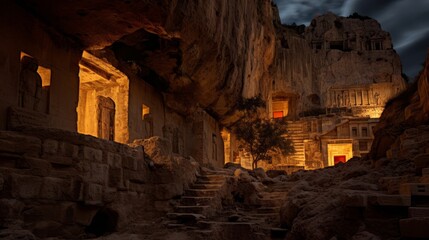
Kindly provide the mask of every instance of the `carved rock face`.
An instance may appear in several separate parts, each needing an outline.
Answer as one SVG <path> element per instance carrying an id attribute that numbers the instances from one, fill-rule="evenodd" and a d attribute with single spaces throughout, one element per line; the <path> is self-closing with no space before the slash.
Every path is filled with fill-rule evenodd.
<path id="1" fill-rule="evenodd" d="M 221 119 L 226 120 L 230 110 L 240 96 L 250 97 L 260 94 L 267 96 L 270 89 L 268 68 L 272 63 L 275 53 L 275 32 L 273 24 L 273 10 L 269 1 L 250 1 L 245 3 L 238 1 L 219 1 L 199 2 L 187 0 L 183 1 L 108 1 L 92 0 L 79 3 L 59 2 L 53 4 L 49 1 L 22 0 L 20 4 L 35 13 L 51 25 L 77 40 L 87 49 L 99 50 L 105 48 L 111 49 L 121 64 L 134 64 L 137 68 L 136 72 L 140 77 L 158 87 L 166 93 L 166 105 L 185 114 L 196 105 L 209 109 Z"/>

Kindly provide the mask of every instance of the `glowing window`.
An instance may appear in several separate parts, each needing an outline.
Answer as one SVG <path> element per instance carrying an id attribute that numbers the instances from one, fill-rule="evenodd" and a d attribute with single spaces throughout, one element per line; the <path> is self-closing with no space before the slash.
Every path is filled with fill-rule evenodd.
<path id="1" fill-rule="evenodd" d="M 143 120 L 149 116 L 150 112 L 150 108 L 147 106 L 143 104 L 142 107 L 142 118 Z"/>
<path id="2" fill-rule="evenodd" d="M 283 111 L 277 111 L 273 112 L 273 118 L 282 118 L 283 116 Z"/>

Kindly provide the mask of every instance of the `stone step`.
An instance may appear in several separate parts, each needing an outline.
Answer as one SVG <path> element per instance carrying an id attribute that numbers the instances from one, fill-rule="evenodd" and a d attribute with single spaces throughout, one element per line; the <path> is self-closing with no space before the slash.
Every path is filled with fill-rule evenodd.
<path id="1" fill-rule="evenodd" d="M 253 213 L 248 216 L 250 216 L 254 218 L 263 219 L 278 219 L 280 217 L 279 214 L 280 213 Z"/>
<path id="2" fill-rule="evenodd" d="M 209 210 L 210 206 L 206 205 L 196 206 L 192 206 L 180 205 L 182 206 L 177 206 L 175 209 L 177 213 L 190 213 L 201 214 L 205 214 L 208 208 Z"/>
<path id="3" fill-rule="evenodd" d="M 429 239 L 429 218 L 424 217 L 422 218 L 413 218 L 401 219 L 399 223 L 400 223 L 400 227 L 401 237 L 406 238 L 425 239 Z"/>
<path id="4" fill-rule="evenodd" d="M 219 189 L 224 185 L 222 184 L 215 184 L 209 183 L 211 184 L 206 184 L 196 183 L 191 186 L 191 189 Z"/>
<path id="5" fill-rule="evenodd" d="M 203 219 L 205 219 L 205 216 L 201 214 L 187 213 L 167 213 L 167 217 L 170 219 L 175 220 L 179 223 L 195 223 Z"/>
<path id="6" fill-rule="evenodd" d="M 406 184 L 401 184 L 400 187 L 399 191 L 401 195 L 411 196 L 429 196 L 429 183 L 404 183 Z"/>
<path id="7" fill-rule="evenodd" d="M 408 216 L 411 218 L 424 217 L 428 217 L 429 219 L 429 208 L 427 207 L 409 207 L 408 210 Z"/>
<path id="8" fill-rule="evenodd" d="M 225 182 L 225 180 L 210 180 L 196 179 L 198 180 L 194 183 L 197 184 L 224 184 Z"/>
<path id="9" fill-rule="evenodd" d="M 219 190 L 203 189 L 187 189 L 189 190 L 185 190 L 185 192 L 184 196 L 188 196 L 205 197 L 211 197 L 215 196 L 218 191 Z"/>
<path id="10" fill-rule="evenodd" d="M 214 198 L 212 197 L 185 197 L 185 196 L 181 198 L 180 203 L 183 205 L 190 205 L 197 206 L 210 205 L 214 200 Z"/>
<path id="11" fill-rule="evenodd" d="M 257 209 L 257 213 L 279 213 L 280 211 L 280 207 L 261 207 Z"/>
<path id="12" fill-rule="evenodd" d="M 203 175 L 201 176 L 200 176 L 196 179 L 199 180 L 224 180 L 228 177 L 224 175 Z"/>
<path id="13" fill-rule="evenodd" d="M 280 206 L 282 204 L 283 200 L 281 199 L 261 199 L 259 200 L 262 206 L 269 207 L 273 207 Z"/>

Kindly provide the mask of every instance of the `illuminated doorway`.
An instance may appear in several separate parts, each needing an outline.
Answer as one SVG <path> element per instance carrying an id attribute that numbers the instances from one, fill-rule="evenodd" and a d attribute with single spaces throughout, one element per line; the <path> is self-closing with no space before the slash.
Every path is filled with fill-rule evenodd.
<path id="1" fill-rule="evenodd" d="M 345 163 L 347 161 L 351 158 L 353 157 L 353 150 L 352 143 L 336 143 L 334 144 L 328 144 L 328 166 L 333 166 L 341 162 Z"/>
<path id="2" fill-rule="evenodd" d="M 129 87 L 129 80 L 124 74 L 104 60 L 98 58 L 84 50 L 80 64 L 79 79 L 80 77 L 79 94 L 79 100 L 77 109 L 78 117 L 78 123 L 77 125 L 79 133 L 91 135 L 97 137 L 122 143 L 127 143 L 129 138 L 128 119 Z"/>
<path id="3" fill-rule="evenodd" d="M 346 161 L 346 156 L 344 155 L 338 155 L 340 156 L 336 155 L 338 156 L 334 156 L 334 165 L 336 165 L 340 163 L 345 163 Z"/>

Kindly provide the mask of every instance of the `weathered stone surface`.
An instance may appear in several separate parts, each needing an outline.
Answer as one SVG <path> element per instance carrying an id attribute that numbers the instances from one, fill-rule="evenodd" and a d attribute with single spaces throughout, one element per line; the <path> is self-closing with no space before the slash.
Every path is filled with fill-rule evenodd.
<path id="1" fill-rule="evenodd" d="M 38 157 L 41 152 L 41 140 L 35 137 L 28 136 L 22 135 L 18 133 L 13 132 L 1 131 L 0 134 L 0 152 L 11 153 L 24 154 L 28 156 L 33 156 Z"/>
<path id="2" fill-rule="evenodd" d="M 113 153 L 109 152 L 108 154 L 107 152 L 107 162 L 109 166 L 109 168 L 112 168 L 117 169 L 122 168 L 122 159 L 120 155 L 118 154 Z"/>
<path id="3" fill-rule="evenodd" d="M 8 110 L 8 129 L 15 130 L 19 130 L 25 127 L 35 127 L 33 126 L 42 127 L 46 127 L 49 123 L 49 119 L 47 115 L 43 113 L 18 107 L 10 107 Z"/>
<path id="4" fill-rule="evenodd" d="M 43 178 L 35 176 L 27 176 L 15 174 L 11 174 L 11 180 L 12 196 L 19 199 L 19 198 L 26 199 L 32 199 L 39 198 L 40 196 L 40 191 L 42 187 L 43 182 Z"/>
<path id="5" fill-rule="evenodd" d="M 70 185 L 70 181 L 64 179 L 58 178 L 45 177 L 43 180 L 43 183 L 40 190 L 40 199 L 59 200 L 65 200 L 69 195 Z"/>
<path id="6" fill-rule="evenodd" d="M 83 155 L 83 159 L 89 161 L 93 162 L 97 162 L 101 163 L 102 162 L 102 158 L 103 154 L 102 150 L 97 149 L 89 147 L 83 146 L 81 150 Z"/>
<path id="7" fill-rule="evenodd" d="M 103 204 L 102 199 L 103 201 L 103 186 L 98 184 L 88 183 L 87 182 L 84 186 L 83 191 L 83 199 L 86 205 L 101 205 Z"/>

